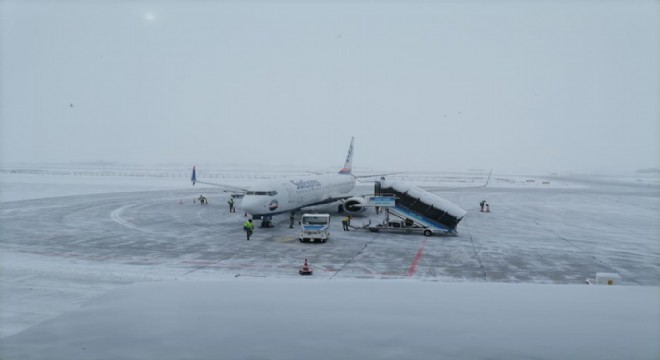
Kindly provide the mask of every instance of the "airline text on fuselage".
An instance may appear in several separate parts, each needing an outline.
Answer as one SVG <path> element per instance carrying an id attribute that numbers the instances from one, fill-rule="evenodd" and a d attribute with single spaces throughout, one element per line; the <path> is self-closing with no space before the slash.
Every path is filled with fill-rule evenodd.
<path id="1" fill-rule="evenodd" d="M 296 185 L 298 191 L 299 190 L 306 189 L 310 189 L 322 186 L 320 182 L 317 180 L 308 180 L 306 181 L 302 180 L 296 181 L 290 180 L 292 184 Z"/>

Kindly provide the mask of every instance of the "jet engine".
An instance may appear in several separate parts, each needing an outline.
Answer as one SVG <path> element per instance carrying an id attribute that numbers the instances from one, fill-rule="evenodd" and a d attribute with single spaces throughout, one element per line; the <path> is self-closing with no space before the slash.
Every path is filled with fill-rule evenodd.
<path id="1" fill-rule="evenodd" d="M 364 212 L 367 208 L 364 205 L 368 202 L 364 198 L 360 197 L 351 197 L 341 202 L 338 209 L 338 212 L 341 213 L 345 212 L 351 214 L 355 214 Z"/>

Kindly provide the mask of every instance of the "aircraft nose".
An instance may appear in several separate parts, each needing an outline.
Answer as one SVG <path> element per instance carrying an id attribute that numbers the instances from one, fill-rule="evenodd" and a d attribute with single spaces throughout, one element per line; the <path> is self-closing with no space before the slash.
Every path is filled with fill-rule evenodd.
<path id="1" fill-rule="evenodd" d="M 259 200 L 260 199 L 256 199 L 252 196 L 244 196 L 242 203 L 242 208 L 247 212 L 251 214 L 257 214 L 261 212 L 263 206 Z"/>

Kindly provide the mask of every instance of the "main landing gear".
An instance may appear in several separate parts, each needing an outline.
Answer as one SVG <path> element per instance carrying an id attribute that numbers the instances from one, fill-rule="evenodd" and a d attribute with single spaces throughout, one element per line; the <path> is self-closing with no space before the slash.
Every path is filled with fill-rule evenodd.
<path id="1" fill-rule="evenodd" d="M 265 216 L 261 219 L 262 221 L 260 226 L 263 228 L 269 228 L 274 227 L 272 223 L 272 216 Z"/>

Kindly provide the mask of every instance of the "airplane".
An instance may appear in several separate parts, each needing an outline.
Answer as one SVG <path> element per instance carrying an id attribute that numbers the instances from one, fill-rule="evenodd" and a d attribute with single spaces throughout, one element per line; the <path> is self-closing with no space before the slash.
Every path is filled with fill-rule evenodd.
<path id="1" fill-rule="evenodd" d="M 338 212 L 345 212 L 350 214 L 364 212 L 367 208 L 363 206 L 367 203 L 366 198 L 349 194 L 354 188 L 358 177 L 352 174 L 352 166 L 354 143 L 354 137 L 352 137 L 344 165 L 338 173 L 330 174 L 300 175 L 293 177 L 266 180 L 256 183 L 248 188 L 240 188 L 235 186 L 199 181 L 196 176 L 196 171 L 194 165 L 191 178 L 192 184 L 198 183 L 223 187 L 243 195 L 241 206 L 244 211 L 251 215 L 253 219 L 262 219 L 261 227 L 272 227 L 272 216 L 285 213 L 295 212 L 307 207 L 339 202 Z"/>

